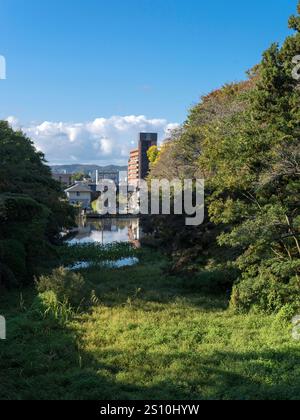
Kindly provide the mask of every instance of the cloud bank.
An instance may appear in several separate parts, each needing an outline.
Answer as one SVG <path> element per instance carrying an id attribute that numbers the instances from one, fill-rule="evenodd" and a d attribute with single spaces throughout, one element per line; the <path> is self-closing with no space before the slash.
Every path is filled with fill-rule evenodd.
<path id="1" fill-rule="evenodd" d="M 174 129 L 179 126 L 175 123 L 171 123 L 164 119 L 148 119 L 144 116 L 113 116 L 109 118 L 98 118 L 93 121 L 82 123 L 51 122 L 47 121 L 37 124 L 32 123 L 25 127 L 21 126 L 16 117 L 8 117 L 7 120 L 14 128 L 20 128 L 34 141 L 36 148 L 44 153 L 48 162 L 52 164 L 84 163 L 111 164 L 126 165 L 128 160 L 129 151 L 137 146 L 138 132 L 158 132 L 160 141 L 164 140 L 170 133 Z"/>

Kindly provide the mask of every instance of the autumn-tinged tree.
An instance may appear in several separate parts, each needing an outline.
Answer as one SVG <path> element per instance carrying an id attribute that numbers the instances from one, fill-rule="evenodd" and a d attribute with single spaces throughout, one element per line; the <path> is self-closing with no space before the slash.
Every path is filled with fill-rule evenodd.
<path id="1" fill-rule="evenodd" d="M 281 46 L 273 45 L 264 53 L 261 63 L 249 73 L 249 81 L 225 86 L 205 97 L 191 111 L 186 122 L 156 166 L 153 171 L 154 175 L 164 174 L 164 161 L 168 168 L 175 166 L 181 177 L 189 176 L 204 177 L 206 181 L 208 224 L 214 224 L 217 235 L 211 235 L 212 242 L 206 245 L 206 251 L 212 249 L 210 257 L 217 253 L 214 238 L 224 251 L 224 264 L 229 261 L 227 250 L 232 249 L 230 264 L 237 269 L 238 276 L 232 294 L 232 305 L 239 309 L 248 309 L 253 306 L 270 311 L 277 310 L 287 304 L 296 308 L 300 307 L 300 183 L 299 179 L 300 155 L 300 91 L 298 83 L 293 77 L 294 57 L 300 54 L 300 18 L 298 14 L 290 19 L 290 27 L 296 31 Z M 194 237 L 193 245 L 189 243 L 190 249 L 198 247 L 206 237 L 190 233 L 189 240 Z"/>

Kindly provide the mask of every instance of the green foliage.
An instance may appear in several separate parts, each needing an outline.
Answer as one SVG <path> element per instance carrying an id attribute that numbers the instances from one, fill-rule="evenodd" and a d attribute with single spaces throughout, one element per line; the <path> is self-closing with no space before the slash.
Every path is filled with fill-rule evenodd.
<path id="1" fill-rule="evenodd" d="M 295 269 L 294 263 L 288 267 L 268 266 L 266 267 L 260 266 L 258 272 L 252 273 L 243 273 L 241 280 L 236 285 L 233 290 L 231 300 L 231 304 L 234 309 L 240 311 L 249 310 L 255 307 L 266 312 L 277 312 L 286 305 L 292 305 L 295 311 L 300 309 L 299 281 L 296 276 L 292 276 Z M 291 273 L 291 278 L 286 275 L 287 271 Z M 287 277 L 288 281 L 283 281 L 282 277 L 286 280 Z"/>
<path id="2" fill-rule="evenodd" d="M 189 234 L 188 249 L 203 247 L 209 259 L 214 251 L 216 243 L 224 248 L 224 263 L 231 247 L 233 251 L 233 265 L 241 274 L 233 291 L 232 306 L 239 310 L 255 307 L 270 311 L 277 311 L 284 305 L 294 300 L 297 306 L 300 289 L 300 217 L 299 212 L 300 170 L 300 91 L 297 81 L 292 78 L 293 57 L 300 53 L 299 15 L 290 19 L 290 27 L 296 30 L 280 47 L 274 43 L 264 54 L 261 63 L 250 72 L 248 81 L 225 86 L 205 97 L 191 111 L 182 129 L 174 134 L 171 144 L 160 157 L 159 161 L 149 176 L 164 177 L 167 171 L 173 176 L 172 166 L 177 168 L 179 179 L 187 176 L 206 178 L 206 191 L 207 217 L 203 226 L 197 230 L 202 232 L 212 228 L 218 235 L 211 235 L 211 243 L 202 246 L 206 238 L 181 228 L 179 239 L 179 229 L 174 229 L 169 221 L 159 227 L 159 236 L 168 238 L 173 244 L 181 241 L 183 248 L 188 246 L 186 238 Z"/>
<path id="3" fill-rule="evenodd" d="M 39 293 L 53 292 L 60 303 L 67 303 L 76 308 L 80 306 L 87 299 L 89 295 L 89 289 L 84 279 L 80 274 L 72 272 L 63 268 L 59 268 L 54 270 L 53 270 L 52 274 L 47 276 L 45 275 L 40 277 L 36 282 L 36 286 Z"/>
<path id="4" fill-rule="evenodd" d="M 98 211 L 98 207 L 97 200 L 94 200 L 91 204 L 92 209 L 94 213 L 97 213 Z"/>
<path id="5" fill-rule="evenodd" d="M 2 288 L 6 288 L 6 289 L 17 286 L 17 282 L 13 272 L 9 269 L 7 265 L 0 261 L 0 290 L 1 292 Z"/>
<path id="6" fill-rule="evenodd" d="M 32 142 L 21 131 L 14 131 L 5 121 L 0 121 L 0 246 L 0 285 L 10 286 L 17 284 L 21 285 L 33 280 L 33 276 L 37 271 L 37 267 L 49 258 L 49 254 L 53 253 L 52 244 L 59 240 L 59 235 L 63 227 L 70 227 L 73 223 L 73 210 L 63 198 L 63 192 L 59 184 L 52 179 L 50 168 L 45 165 L 44 156 L 35 150 Z"/>
<path id="7" fill-rule="evenodd" d="M 152 165 L 156 163 L 156 162 L 159 158 L 160 154 L 159 148 L 157 146 L 154 146 L 150 147 L 147 153 L 147 154 L 149 161 Z"/>
<path id="8" fill-rule="evenodd" d="M 128 258 L 136 256 L 137 251 L 133 248 L 131 244 L 127 243 L 115 243 L 104 245 L 97 243 L 86 243 L 84 244 L 65 244 L 59 247 L 58 251 L 62 262 L 65 265 L 70 265 L 77 262 L 81 261 L 92 262 L 115 261 L 122 258 Z"/>
<path id="9" fill-rule="evenodd" d="M 6 266 L 9 268 L 10 272 L 14 272 L 15 276 L 20 279 L 26 278 L 27 271 L 26 262 L 26 251 L 23 244 L 17 240 L 9 239 L 11 240 L 0 240 L 0 261 L 4 261 Z"/>
<path id="10" fill-rule="evenodd" d="M 294 313 L 286 306 L 279 315 L 235 314 L 228 310 L 225 298 L 202 293 L 181 276 L 169 276 L 161 271 L 166 262 L 160 253 L 142 253 L 140 265 L 128 268 L 121 273 L 117 270 L 88 270 L 83 273 L 86 282 L 92 283 L 100 303 L 87 313 L 73 313 L 69 307 L 60 303 L 53 292 L 44 293 L 37 298 L 32 290 L 25 291 L 22 306 L 18 293 L 12 292 L 0 297 L 1 310 L 8 320 L 8 340 L 0 344 L 0 399 L 19 400 L 230 400 L 296 400 L 300 398 L 299 342 L 293 340 L 291 334 L 291 319 Z"/>
<path id="11" fill-rule="evenodd" d="M 85 178 L 86 177 L 84 173 L 82 172 L 78 172 L 74 174 L 73 174 L 72 178 L 73 182 L 79 181 L 83 181 Z"/>
<path id="12" fill-rule="evenodd" d="M 35 311 L 44 318 L 52 319 L 58 322 L 61 326 L 65 326 L 74 316 L 74 312 L 71 305 L 67 299 L 60 300 L 55 292 L 51 290 L 48 290 L 38 295 L 32 307 L 33 311 Z"/>
<path id="13" fill-rule="evenodd" d="M 236 274 L 234 270 L 227 269 L 215 267 L 210 269 L 204 269 L 201 271 L 197 270 L 197 272 L 192 275 L 186 275 L 186 287 L 189 288 L 195 292 L 202 293 L 208 293 L 212 295 L 219 295 L 223 293 L 228 292 L 231 288 L 236 278 Z"/>
<path id="14" fill-rule="evenodd" d="M 86 282 L 82 274 L 72 271 L 64 267 L 73 265 L 79 262 L 88 262 L 92 263 L 90 270 L 93 270 L 93 266 L 103 262 L 112 261 L 116 261 L 123 258 L 136 257 L 137 251 L 133 249 L 131 245 L 127 243 L 115 243 L 107 245 L 103 245 L 91 243 L 92 244 L 64 244 L 57 249 L 60 260 L 64 266 L 53 270 L 50 275 L 41 275 L 36 282 L 36 288 L 39 293 L 53 292 L 61 304 L 67 303 L 73 308 L 92 306 L 98 303 L 98 298 L 93 287 L 90 283 Z M 104 270 L 103 266 L 100 271 Z"/>

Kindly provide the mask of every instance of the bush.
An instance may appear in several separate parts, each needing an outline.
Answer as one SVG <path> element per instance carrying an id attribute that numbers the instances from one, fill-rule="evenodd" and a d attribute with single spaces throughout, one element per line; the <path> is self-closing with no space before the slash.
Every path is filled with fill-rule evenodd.
<path id="1" fill-rule="evenodd" d="M 299 310 L 299 306 L 294 304 L 288 304 L 284 306 L 283 306 L 276 316 L 276 320 L 279 322 L 291 322 L 295 315 L 297 315 Z"/>
<path id="2" fill-rule="evenodd" d="M 36 281 L 38 293 L 50 292 L 54 292 L 60 302 L 67 302 L 74 307 L 78 307 L 85 302 L 89 295 L 89 290 L 83 277 L 78 273 L 71 272 L 63 268 L 59 268 L 54 270 L 50 276 L 41 276 L 37 282 Z"/>
<path id="3" fill-rule="evenodd" d="M 0 263 L 0 292 L 2 287 L 3 288 L 9 289 L 12 287 L 17 286 L 18 283 L 13 273 L 6 265 L 1 262 Z"/>
<path id="4" fill-rule="evenodd" d="M 258 276 L 254 277 L 244 275 L 244 277 L 234 286 L 231 298 L 231 307 L 236 310 L 244 312 L 245 311 L 249 311 L 253 306 L 265 312 L 270 313 L 281 311 L 280 310 L 285 307 L 293 308 L 294 313 L 300 306 L 299 284 L 296 277 L 291 278 L 289 282 L 285 281 L 280 281 L 277 276 L 266 270 L 261 270 Z"/>
<path id="5" fill-rule="evenodd" d="M 210 293 L 218 293 L 226 292 L 230 293 L 232 289 L 232 286 L 236 277 L 236 271 L 217 267 L 215 268 L 211 268 L 201 272 L 194 275 L 192 279 L 187 279 L 187 284 L 195 290 L 203 291 Z"/>
<path id="6" fill-rule="evenodd" d="M 71 305 L 66 301 L 60 302 L 55 292 L 51 291 L 47 291 L 38 295 L 31 309 L 44 317 L 51 319 L 59 322 L 59 324 L 63 325 L 71 319 L 74 314 Z"/>
<path id="7" fill-rule="evenodd" d="M 23 282 L 27 275 L 26 260 L 26 253 L 24 245 L 20 242 L 16 240 L 11 239 L 5 240 L 0 241 L 0 261 L 3 261 L 7 271 L 13 273 L 12 278 L 10 275 L 10 279 L 12 279 L 14 278 L 18 279 L 18 282 Z M 10 280 L 9 281 L 8 287 L 16 284 L 15 279 L 11 285 L 11 280 Z"/>

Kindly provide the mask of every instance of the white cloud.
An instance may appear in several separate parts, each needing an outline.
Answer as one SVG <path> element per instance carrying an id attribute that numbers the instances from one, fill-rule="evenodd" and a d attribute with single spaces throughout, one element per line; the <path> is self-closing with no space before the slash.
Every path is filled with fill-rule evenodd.
<path id="1" fill-rule="evenodd" d="M 16 128 L 18 128 L 19 124 L 19 122 L 17 118 L 13 116 L 8 116 L 10 117 L 6 118 L 6 120 L 11 126 L 12 127 L 15 129 Z"/>
<path id="2" fill-rule="evenodd" d="M 179 126 L 175 123 L 170 123 L 164 119 L 147 119 L 144 115 L 138 116 L 130 115 L 132 116 L 113 116 L 109 118 L 98 118 L 93 121 L 84 123 L 76 123 L 54 122 L 45 121 L 39 124 L 32 123 L 25 127 L 21 127 L 17 119 L 11 116 L 6 119 L 14 128 L 20 127 L 34 142 L 38 149 L 45 153 L 46 159 L 51 163 L 88 163 L 111 164 L 127 164 L 129 152 L 137 143 L 139 132 L 158 132 L 160 141 L 165 139 L 169 131 Z"/>

